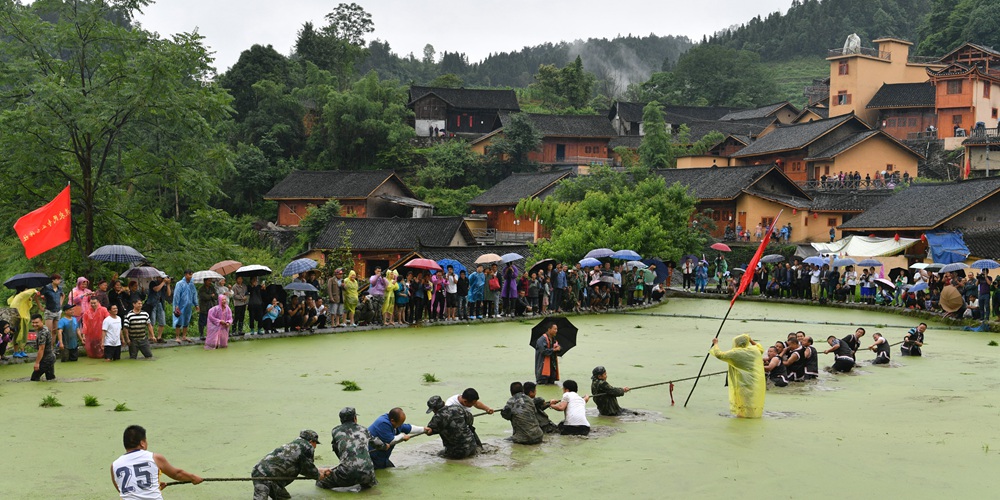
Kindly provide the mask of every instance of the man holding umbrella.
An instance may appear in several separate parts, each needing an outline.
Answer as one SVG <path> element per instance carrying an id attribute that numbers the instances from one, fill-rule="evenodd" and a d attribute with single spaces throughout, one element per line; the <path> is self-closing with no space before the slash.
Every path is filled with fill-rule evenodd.
<path id="1" fill-rule="evenodd" d="M 558 363 L 557 355 L 561 350 L 559 343 L 555 340 L 558 330 L 558 324 L 552 321 L 547 327 L 544 334 L 535 341 L 535 376 L 537 384 L 541 385 L 546 384 L 553 384 L 559 380 Z"/>

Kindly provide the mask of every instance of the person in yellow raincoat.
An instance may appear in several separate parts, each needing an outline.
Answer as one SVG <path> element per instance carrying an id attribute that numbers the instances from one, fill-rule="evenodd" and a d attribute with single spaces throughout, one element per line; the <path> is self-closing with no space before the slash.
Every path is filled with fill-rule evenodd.
<path id="1" fill-rule="evenodd" d="M 385 288 L 384 301 L 381 313 L 383 317 L 383 324 L 392 325 L 396 324 L 392 321 L 394 312 L 395 300 L 395 292 L 399 289 L 398 280 L 398 274 L 397 270 L 387 271 L 388 282 Z"/>
<path id="2" fill-rule="evenodd" d="M 14 357 L 26 357 L 23 350 L 27 340 L 27 334 L 30 328 L 30 319 L 32 306 L 36 304 L 37 289 L 33 288 L 28 288 L 7 299 L 9 306 L 17 310 L 20 319 L 17 334 L 14 340 Z M 38 309 L 42 310 L 40 303 Z"/>
<path id="3" fill-rule="evenodd" d="M 356 272 L 351 270 L 342 285 L 342 290 L 345 312 L 349 326 L 356 327 L 355 314 L 359 301 L 359 284 L 356 278 Z"/>
<path id="4" fill-rule="evenodd" d="M 761 418 L 763 411 L 766 388 L 766 377 L 762 360 L 763 348 L 746 334 L 742 334 L 733 339 L 733 349 L 726 351 L 721 351 L 718 346 L 718 339 L 713 339 L 713 346 L 709 352 L 729 365 L 728 374 L 728 383 L 731 412 L 741 418 Z"/>

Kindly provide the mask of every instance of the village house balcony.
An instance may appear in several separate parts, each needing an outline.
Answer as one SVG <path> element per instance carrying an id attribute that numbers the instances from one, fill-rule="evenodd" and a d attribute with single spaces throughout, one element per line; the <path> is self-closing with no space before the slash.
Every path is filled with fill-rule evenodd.
<path id="1" fill-rule="evenodd" d="M 868 47 L 851 47 L 849 48 L 830 49 L 828 52 L 828 58 L 853 55 L 862 55 L 884 60 L 887 61 L 891 61 L 891 52 L 881 51 L 876 48 Z"/>

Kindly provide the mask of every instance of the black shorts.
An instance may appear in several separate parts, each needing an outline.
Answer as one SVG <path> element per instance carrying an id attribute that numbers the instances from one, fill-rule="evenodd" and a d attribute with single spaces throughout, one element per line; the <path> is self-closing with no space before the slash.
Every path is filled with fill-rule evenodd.
<path id="1" fill-rule="evenodd" d="M 856 362 L 852 359 L 847 357 L 837 357 L 834 362 L 833 367 L 834 370 L 840 372 L 850 372 L 853 368 Z"/>
<path id="2" fill-rule="evenodd" d="M 457 306 L 457 299 L 458 295 L 456 294 L 447 294 L 446 297 L 446 306 L 450 308 L 458 307 Z"/>
<path id="3" fill-rule="evenodd" d="M 912 346 L 907 346 L 903 345 L 901 348 L 901 354 L 904 356 L 922 356 L 922 353 L 920 347 L 914 345 Z"/>
<path id="4" fill-rule="evenodd" d="M 581 435 L 585 436 L 589 434 L 590 430 L 589 426 L 580 425 L 574 426 L 566 425 L 562 422 L 558 424 L 559 432 L 562 435 Z"/>

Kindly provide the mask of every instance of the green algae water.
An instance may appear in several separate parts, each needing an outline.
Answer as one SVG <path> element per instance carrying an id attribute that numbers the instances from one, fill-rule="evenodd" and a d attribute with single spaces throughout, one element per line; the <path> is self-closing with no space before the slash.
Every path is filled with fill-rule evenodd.
<path id="1" fill-rule="evenodd" d="M 891 366 L 868 366 L 872 352 L 858 352 L 859 365 L 851 375 L 833 375 L 821 370 L 832 363 L 830 355 L 820 355 L 820 380 L 768 391 L 763 420 L 730 419 L 723 376 L 702 379 L 687 408 L 682 407 L 692 382 L 677 383 L 672 407 L 667 386 L 634 391 L 619 400 L 623 407 L 645 411 L 643 416 L 620 419 L 597 417 L 592 402 L 588 406 L 593 433 L 589 438 L 547 436 L 544 444 L 533 447 L 511 445 L 509 424 L 497 414 L 475 419 L 487 452 L 466 462 L 439 459 L 440 437 L 419 436 L 397 446 L 392 457 L 398 468 L 377 473 L 380 485 L 359 495 L 399 498 L 463 497 L 472 498 L 573 498 L 629 494 L 638 498 L 705 498 L 844 497 L 935 498 L 944 495 L 972 498 L 992 497 L 995 481 L 991 474 L 1000 464 L 1000 373 L 997 369 L 1000 347 L 986 346 L 1000 335 L 952 330 L 931 323 L 923 358 L 902 358 L 894 346 Z M 527 343 L 533 321 L 398 329 L 232 343 L 227 350 L 205 351 L 199 346 L 155 350 L 156 361 L 105 363 L 90 359 L 55 365 L 59 383 L 18 382 L 30 374 L 30 365 L 0 366 L 0 413 L 3 417 L 0 498 L 115 498 L 108 467 L 122 452 L 121 433 L 129 423 L 146 426 L 150 450 L 165 455 L 174 465 L 207 477 L 246 477 L 257 460 L 307 427 L 320 432 L 317 465 L 337 465 L 328 440 L 341 407 L 354 405 L 364 426 L 396 405 L 405 408 L 409 424 L 426 425 L 425 402 L 430 395 L 449 396 L 476 387 L 485 402 L 499 411 L 507 399 L 509 382 L 532 380 L 533 352 Z M 638 314 L 595 315 L 570 318 L 580 328 L 579 345 L 562 358 L 561 375 L 579 381 L 582 393 L 588 393 L 591 368 L 604 364 L 612 384 L 635 386 L 696 375 L 719 321 Z M 902 316 L 793 305 L 738 302 L 720 337 L 723 347 L 744 331 L 768 345 L 801 328 L 822 352 L 828 334 L 844 337 L 854 326 L 781 323 L 781 319 L 857 324 L 868 329 L 862 343 L 866 348 L 877 330 L 895 344 L 915 322 Z M 171 486 L 163 492 L 166 499 L 222 499 L 251 497 L 250 482 Z M 727 303 L 715 300 L 677 299 L 645 313 L 723 316 Z M 329 498 L 346 494 L 316 489 L 311 481 L 297 481 L 288 488 L 294 498 Z M 44 409 L 39 404 L 46 395 L 55 395 L 64 406 Z M 704 372 L 724 371 L 725 365 L 712 357 Z M 542 387 L 539 396 L 559 398 L 560 388 Z M 84 407 L 84 395 L 96 395 L 102 406 Z M 343 392 L 342 380 L 353 380 L 362 390 Z M 423 373 L 433 373 L 440 382 L 424 383 Z M 112 411 L 119 401 L 134 411 Z"/>

